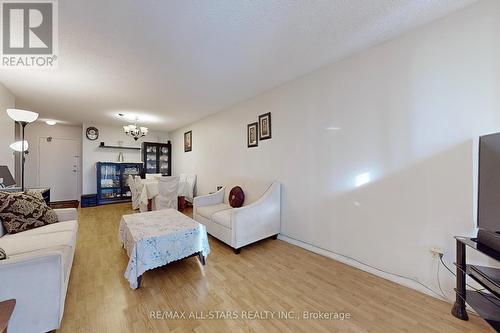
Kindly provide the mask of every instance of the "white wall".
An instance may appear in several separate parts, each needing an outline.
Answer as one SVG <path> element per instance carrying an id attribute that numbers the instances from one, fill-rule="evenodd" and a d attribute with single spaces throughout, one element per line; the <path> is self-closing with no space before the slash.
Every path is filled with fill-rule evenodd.
<path id="1" fill-rule="evenodd" d="M 103 149 L 99 148 L 100 142 L 105 142 L 106 145 L 113 146 L 119 145 L 119 141 L 122 141 L 122 146 L 131 147 L 141 147 L 142 142 L 160 142 L 165 143 L 169 140 L 168 133 L 151 131 L 146 137 L 136 142 L 125 134 L 122 126 L 113 126 L 83 123 L 83 142 L 82 146 L 83 158 L 82 168 L 83 176 L 83 194 L 95 194 L 97 190 L 96 187 L 96 171 L 95 166 L 97 162 L 117 162 L 119 152 L 123 152 L 125 162 L 141 162 L 141 155 L 140 151 L 134 150 Z M 85 133 L 87 128 L 91 126 L 98 128 L 99 132 L 99 138 L 94 141 L 88 140 Z"/>
<path id="2" fill-rule="evenodd" d="M 480 135 L 500 130 L 500 44 L 497 39 L 500 28 L 500 1 L 481 2 L 431 24 L 286 84 L 172 133 L 174 173 L 193 172 L 198 174 L 198 194 L 207 194 L 232 176 L 244 175 L 278 180 L 283 183 L 282 233 L 288 240 L 334 257 L 332 251 L 350 256 L 389 271 L 411 277 L 437 290 L 436 272 L 437 262 L 430 256 L 429 247 L 436 246 L 444 248 L 447 262 L 453 262 L 454 250 L 453 235 L 465 235 L 474 233 L 474 185 L 476 139 Z M 257 120 L 258 115 L 272 111 L 273 139 L 260 142 L 258 148 L 246 149 L 246 125 Z M 193 130 L 193 152 L 183 153 L 183 132 Z M 442 268 L 442 280 L 445 288 L 450 294 L 454 278 Z M 371 183 L 355 188 L 356 175 L 370 173 Z M 409 286 L 422 290 L 418 284 L 377 273 Z"/>
<path id="3" fill-rule="evenodd" d="M 81 126 L 71 126 L 58 124 L 53 126 L 50 126 L 45 123 L 40 121 L 28 125 L 25 130 L 25 137 L 29 144 L 29 153 L 26 157 L 25 170 L 25 181 L 26 187 L 32 187 L 45 186 L 48 184 L 39 184 L 39 166 L 38 162 L 39 152 L 39 142 L 40 138 L 45 138 L 50 137 L 62 139 L 72 139 L 76 140 L 81 144 L 82 137 L 81 136 L 82 131 Z M 81 172 L 79 178 L 79 193 L 81 193 Z M 59 162 L 57 161 L 53 161 L 54 164 Z M 80 164 L 79 170 L 81 170 L 81 166 Z"/>
<path id="4" fill-rule="evenodd" d="M 7 165 L 13 176 L 14 176 L 14 156 L 13 152 L 8 146 L 15 141 L 14 122 L 6 113 L 6 109 L 15 107 L 15 98 L 13 94 L 8 90 L 0 83 L 0 152 L 0 165 Z"/>

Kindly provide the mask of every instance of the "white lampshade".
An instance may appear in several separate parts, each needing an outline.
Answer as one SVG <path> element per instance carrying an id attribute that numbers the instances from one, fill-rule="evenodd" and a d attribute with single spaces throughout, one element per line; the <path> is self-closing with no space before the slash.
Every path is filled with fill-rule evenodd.
<path id="1" fill-rule="evenodd" d="M 9 147 L 13 150 L 18 152 L 22 152 L 22 143 L 23 141 L 19 141 L 12 143 Z M 24 151 L 28 151 L 29 146 L 28 141 L 24 140 L 24 146 Z"/>
<path id="2" fill-rule="evenodd" d="M 7 113 L 12 120 L 16 121 L 30 123 L 35 121 L 38 117 L 38 113 L 37 113 L 30 111 L 18 109 L 7 109 Z"/>

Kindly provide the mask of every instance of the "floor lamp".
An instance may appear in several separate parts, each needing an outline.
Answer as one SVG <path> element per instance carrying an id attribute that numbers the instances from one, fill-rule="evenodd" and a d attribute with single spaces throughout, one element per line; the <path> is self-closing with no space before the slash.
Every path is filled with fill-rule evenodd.
<path id="1" fill-rule="evenodd" d="M 16 142 L 10 147 L 18 152 L 20 150 L 14 149 L 20 146 L 21 156 L 21 186 L 23 192 L 24 190 L 24 184 L 25 162 L 25 157 L 28 146 L 27 141 L 24 139 L 25 135 L 25 129 L 26 125 L 37 120 L 39 114 L 31 111 L 16 109 L 7 109 L 8 116 L 21 126 L 21 133 L 22 137 L 20 142 Z"/>

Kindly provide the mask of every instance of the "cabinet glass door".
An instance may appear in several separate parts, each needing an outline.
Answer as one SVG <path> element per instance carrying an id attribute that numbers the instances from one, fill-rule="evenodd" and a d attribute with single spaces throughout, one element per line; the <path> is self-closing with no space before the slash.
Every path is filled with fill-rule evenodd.
<path id="1" fill-rule="evenodd" d="M 113 199 L 121 196 L 120 175 L 120 169 L 118 165 L 114 164 L 102 164 L 100 167 L 100 175 L 101 199 Z"/>
<path id="2" fill-rule="evenodd" d="M 159 153 L 159 172 L 163 175 L 169 175 L 169 150 L 168 146 L 164 145 L 163 145 L 158 149 L 160 149 Z"/>
<path id="3" fill-rule="evenodd" d="M 146 167 L 145 173 L 157 173 L 157 158 L 158 146 L 148 145 L 146 147 L 146 154 L 145 169 Z"/>

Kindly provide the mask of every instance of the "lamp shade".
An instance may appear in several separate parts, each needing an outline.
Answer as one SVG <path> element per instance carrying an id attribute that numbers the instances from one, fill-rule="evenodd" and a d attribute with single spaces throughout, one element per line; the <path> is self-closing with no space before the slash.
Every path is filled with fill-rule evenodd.
<path id="1" fill-rule="evenodd" d="M 22 152 L 22 145 L 23 141 L 17 141 L 13 143 L 9 146 L 12 150 L 19 152 Z M 28 146 L 28 141 L 24 140 L 24 151 L 28 151 L 29 145 Z"/>
<path id="2" fill-rule="evenodd" d="M 15 120 L 14 121 L 30 123 L 36 121 L 38 117 L 38 113 L 37 113 L 30 111 L 18 109 L 7 109 L 7 113 L 11 119 Z"/>

